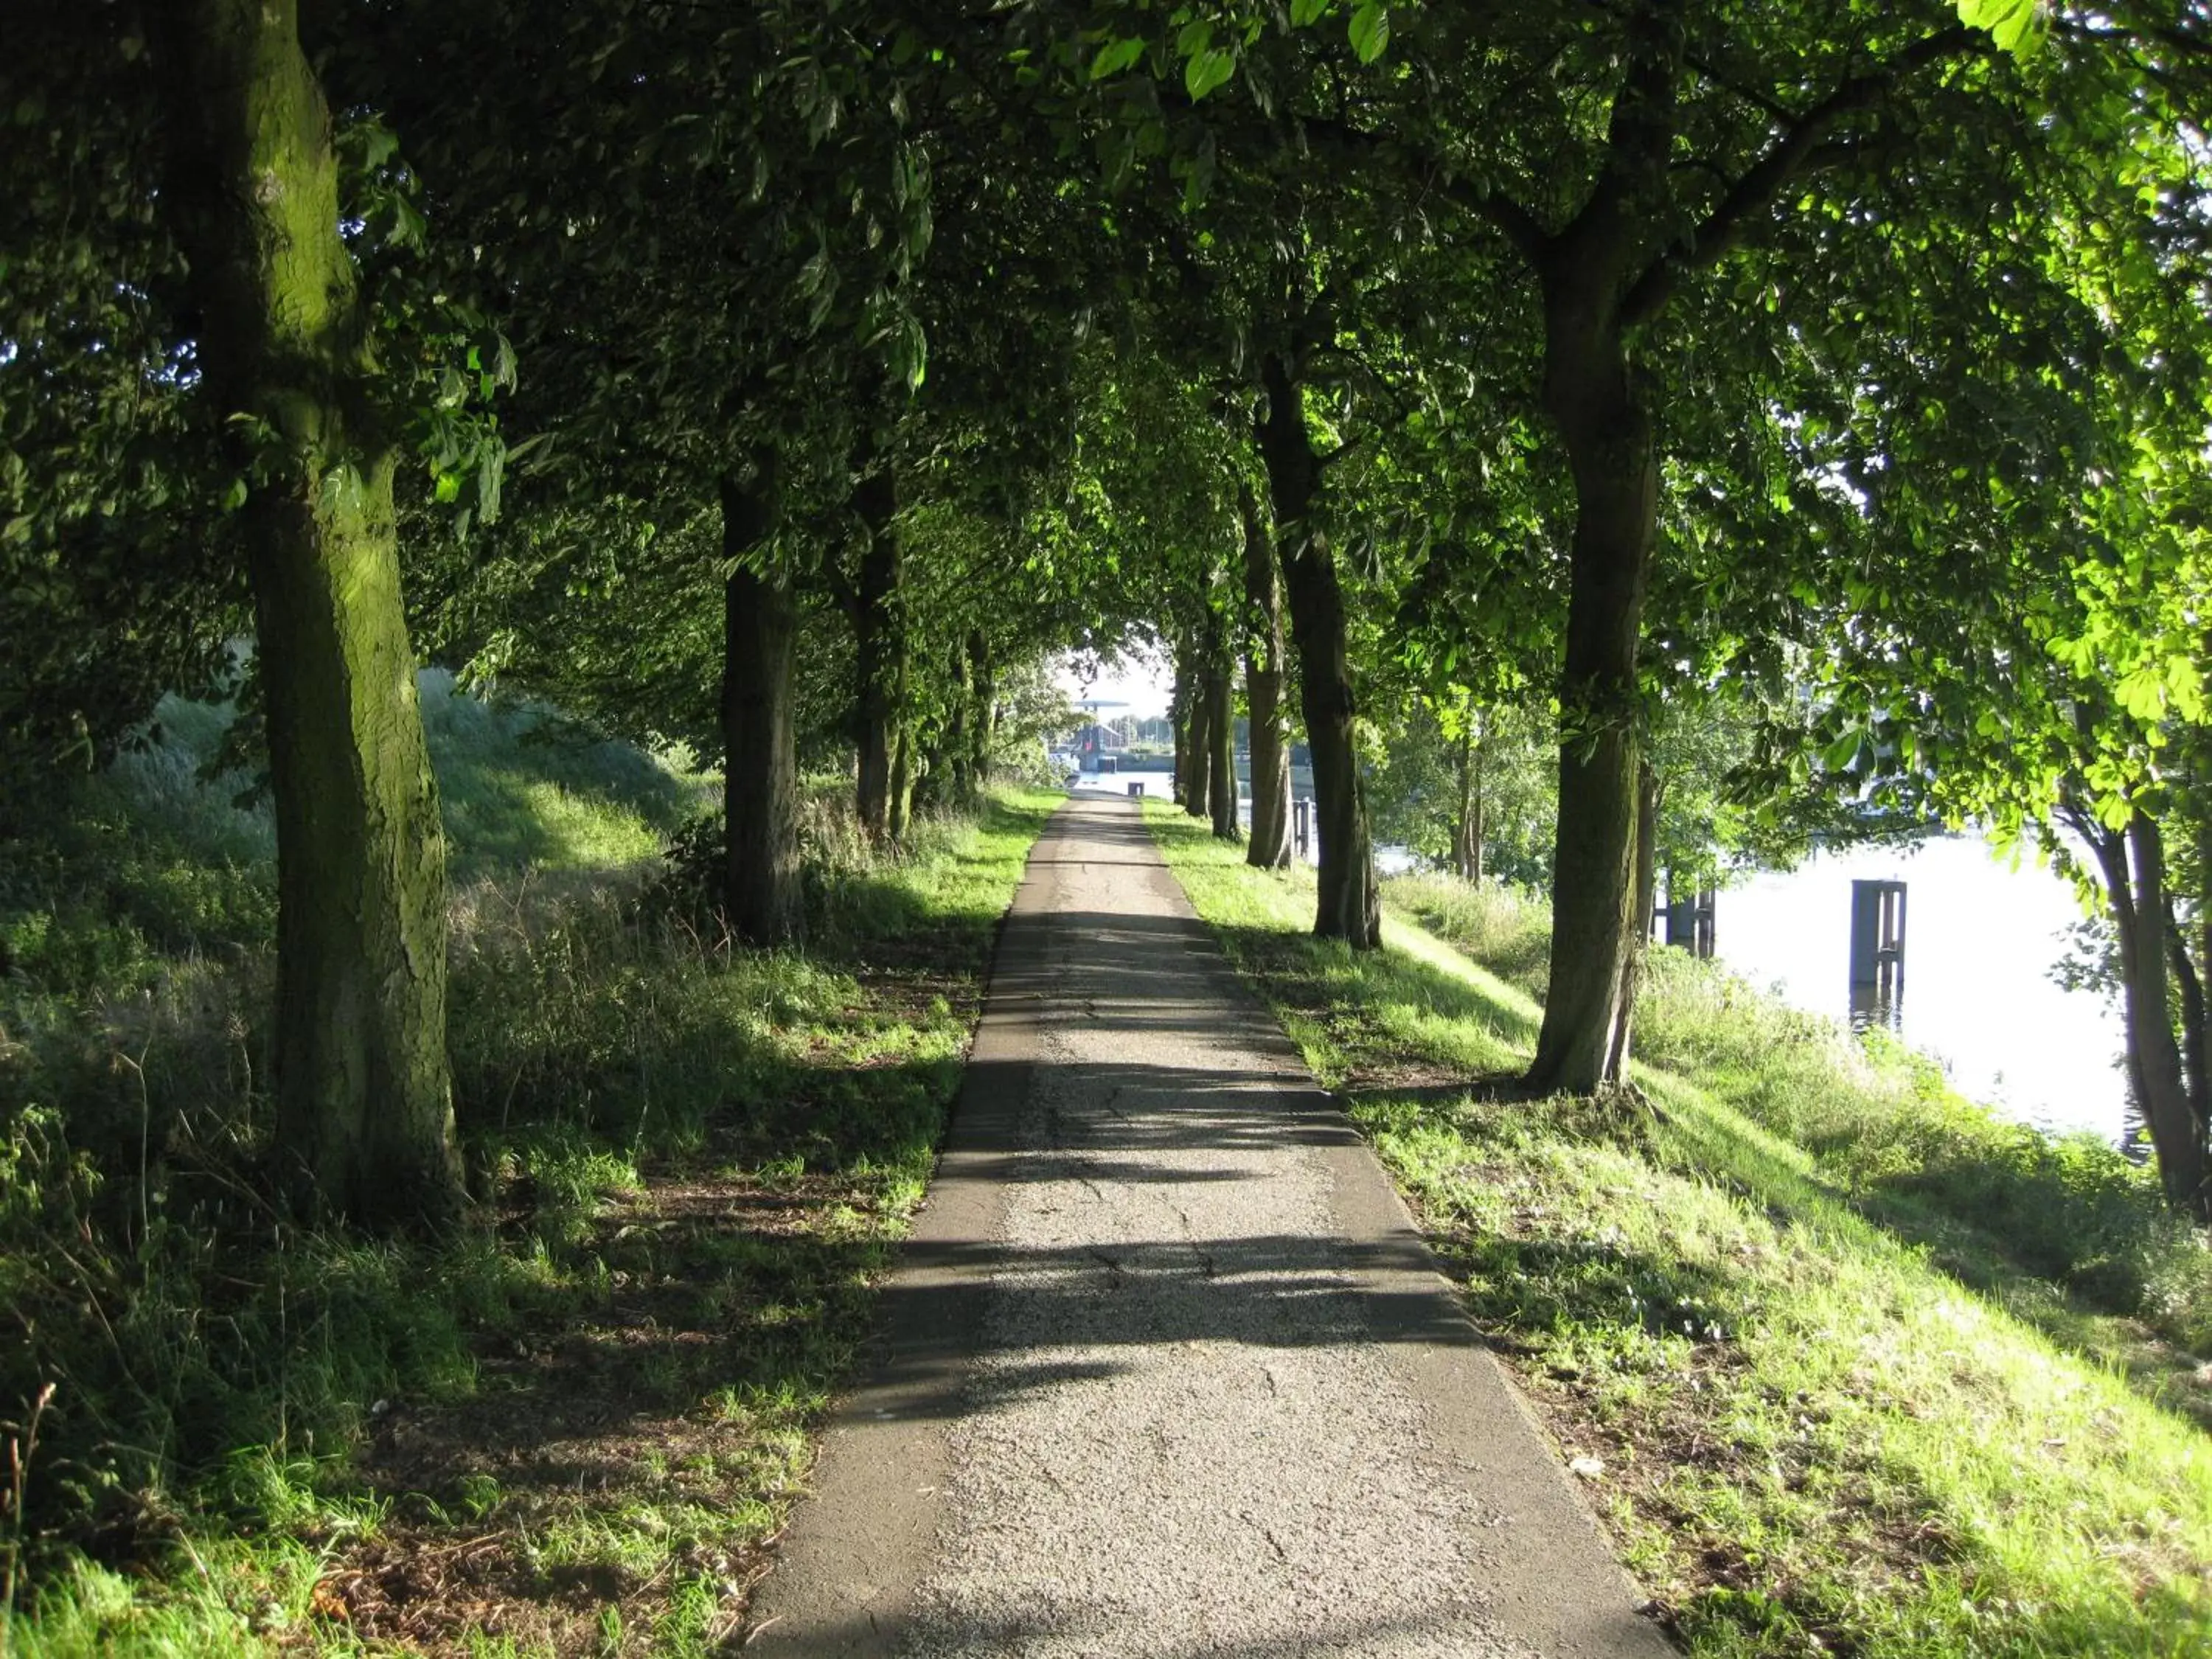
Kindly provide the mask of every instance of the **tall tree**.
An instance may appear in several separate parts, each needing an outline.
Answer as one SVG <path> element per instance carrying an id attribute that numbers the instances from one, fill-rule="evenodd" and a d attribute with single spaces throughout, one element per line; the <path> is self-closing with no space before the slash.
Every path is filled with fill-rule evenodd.
<path id="1" fill-rule="evenodd" d="M 775 517 L 774 449 L 763 446 L 749 478 L 725 477 L 720 485 L 720 506 L 726 613 L 720 724 L 725 743 L 724 795 L 726 822 L 725 912 L 738 938 L 756 944 L 793 942 L 805 938 L 805 913 L 797 826 L 799 812 L 794 671 L 803 610 L 790 573 L 763 549 Z"/>
<path id="2" fill-rule="evenodd" d="M 452 1218 L 463 1204 L 444 1046 L 446 978 L 444 849 L 401 599 L 392 489 L 397 449 L 376 401 L 378 372 L 340 223 L 337 164 L 325 99 L 301 46 L 293 0 L 190 0 L 164 12 L 162 37 L 178 161 L 170 195 L 201 310 L 200 362 L 212 395 L 236 416 L 250 487 L 244 504 L 279 847 L 278 1007 L 274 1050 L 279 1172 L 306 1206 L 376 1221 Z"/>
<path id="3" fill-rule="evenodd" d="M 1258 868 L 1282 868 L 1290 864 L 1291 775 L 1284 705 L 1285 641 L 1282 614 L 1281 575 L 1268 526 L 1250 483 L 1239 480 L 1239 499 L 1244 587 L 1245 676 L 1249 715 L 1252 809 L 1247 862 Z"/>
<path id="4" fill-rule="evenodd" d="M 1277 349 L 1261 360 L 1261 383 L 1266 399 L 1258 416 L 1257 443 L 1268 479 L 1272 514 L 1298 665 L 1301 706 L 1314 772 L 1320 848 L 1316 934 L 1370 949 L 1380 945 L 1380 895 L 1375 872 L 1370 829 L 1354 740 L 1355 708 L 1346 611 L 1323 509 L 1322 467 L 1308 429 L 1301 366 L 1295 354 Z"/>

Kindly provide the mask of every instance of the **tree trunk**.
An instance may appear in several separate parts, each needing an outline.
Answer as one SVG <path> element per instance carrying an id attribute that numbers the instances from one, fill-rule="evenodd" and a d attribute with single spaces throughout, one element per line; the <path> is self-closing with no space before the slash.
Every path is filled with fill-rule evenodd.
<path id="1" fill-rule="evenodd" d="M 2169 903 L 2166 930 L 2171 966 L 2179 988 L 2181 1018 L 2181 1052 L 2185 1071 L 2186 1095 L 2200 1148 L 2204 1145 L 2208 1129 L 2212 1127 L 2212 1087 L 2208 1087 L 2208 1066 L 2212 1066 L 2212 1035 L 2208 1034 L 2208 1008 L 2204 986 L 2189 950 L 2185 935 L 2172 915 Z"/>
<path id="2" fill-rule="evenodd" d="M 1270 486 L 1271 502 L 1293 639 L 1299 658 L 1301 706 L 1313 768 L 1319 849 L 1316 935 L 1344 939 L 1358 950 L 1380 945 L 1380 900 L 1373 866 L 1371 837 L 1354 745 L 1354 701 L 1345 612 L 1331 546 L 1316 516 L 1321 499 L 1321 472 L 1306 430 L 1300 386 L 1282 356 L 1270 353 L 1261 365 L 1267 405 L 1259 422 L 1258 439 Z"/>
<path id="3" fill-rule="evenodd" d="M 1249 713 L 1252 811 L 1247 863 L 1263 869 L 1285 868 L 1290 862 L 1291 779 L 1282 694 L 1285 648 L 1280 577 L 1268 528 L 1249 485 L 1239 491 L 1244 535 L 1244 568 L 1247 618 L 1246 678 Z"/>
<path id="4" fill-rule="evenodd" d="M 1201 654 L 1193 651 L 1188 681 L 1189 686 L 1185 748 L 1188 775 L 1183 792 L 1184 811 L 1193 818 L 1206 819 L 1210 816 L 1212 763 L 1216 749 L 1212 732 L 1212 705 L 1207 692 L 1207 667 Z"/>
<path id="5" fill-rule="evenodd" d="M 1637 654 L 1656 527 L 1658 473 L 1653 421 L 1632 380 L 1632 367 L 1607 296 L 1594 297 L 1565 258 L 1547 273 L 1547 345 L 1546 402 L 1567 447 L 1577 495 L 1566 640 L 1559 688 L 1562 728 L 1554 864 L 1550 984 L 1529 1084 L 1539 1090 L 1589 1093 L 1618 1076 L 1613 1062 L 1624 1018 L 1622 998 L 1632 994 L 1642 739 L 1638 724 Z"/>
<path id="6" fill-rule="evenodd" d="M 2190 976 L 2197 984 L 2197 1023 L 2194 1026 L 2194 1054 L 2190 1059 L 2190 1105 L 2197 1115 L 2197 1127 L 2209 1146 L 2212 1146 L 2212 1009 L 2208 1009 L 2208 980 L 2212 980 L 2212 809 L 2204 798 L 2203 747 L 2212 740 L 2199 732 L 2199 764 L 2190 772 L 2191 806 L 2197 817 L 2197 970 Z M 2188 957 L 2188 945 L 2184 941 L 2184 957 Z"/>
<path id="7" fill-rule="evenodd" d="M 2154 819 L 2138 809 L 2124 834 L 2091 825 L 2089 838 L 2102 870 L 2118 935 L 2123 982 L 2127 1066 L 2136 1097 L 2150 1132 L 2164 1189 L 2169 1202 L 2202 1218 L 2207 1212 L 2203 1133 L 2190 1106 L 2171 1018 L 2165 936 L 2168 927 L 2162 840 Z"/>
<path id="8" fill-rule="evenodd" d="M 903 841 L 911 823 L 913 799 L 917 771 L 916 739 L 911 719 L 902 717 L 895 726 L 890 793 L 887 811 L 888 833 L 893 841 Z M 908 684 L 904 671 L 901 672 L 896 694 L 898 706 L 903 709 L 907 702 Z"/>
<path id="9" fill-rule="evenodd" d="M 970 634 L 967 647 L 972 709 L 969 727 L 971 750 L 969 766 L 974 792 L 980 792 L 990 781 L 997 728 L 995 673 L 988 638 L 980 629 Z"/>
<path id="10" fill-rule="evenodd" d="M 1208 734 L 1210 742 L 1208 801 L 1212 830 L 1217 837 L 1233 841 L 1239 838 L 1237 779 L 1235 766 L 1232 671 L 1226 639 L 1220 641 L 1218 653 L 1209 664 L 1206 684 Z"/>
<path id="11" fill-rule="evenodd" d="M 949 709 L 930 749 L 925 772 L 926 798 L 965 805 L 974 798 L 975 787 L 970 771 L 973 749 L 968 729 L 973 706 L 972 669 L 964 646 L 954 654 L 955 669 Z"/>
<path id="12" fill-rule="evenodd" d="M 1472 884 L 1479 885 L 1483 877 L 1484 856 L 1483 748 L 1479 730 L 1479 718 L 1470 710 L 1458 760 L 1458 810 L 1455 826 L 1454 851 L 1455 865 L 1460 878 Z"/>
<path id="13" fill-rule="evenodd" d="M 445 1054 L 446 939 L 444 844 L 404 618 L 392 494 L 396 451 L 369 401 L 377 374 L 351 264 L 340 236 L 337 175 L 326 105 L 299 43 L 294 0 L 181 0 L 161 18 L 178 166 L 169 194 L 202 317 L 198 363 L 218 409 L 256 417 L 274 436 L 252 459 L 270 477 L 253 484 L 244 511 L 267 723 L 279 867 L 278 987 L 274 1052 L 277 1176 L 301 1209 L 382 1224 L 450 1221 L 465 1206 Z"/>
<path id="14" fill-rule="evenodd" d="M 796 757 L 794 667 L 800 620 L 799 600 L 786 574 L 762 574 L 747 562 L 769 527 L 772 510 L 764 484 L 748 489 L 726 478 L 721 483 L 723 551 L 732 569 L 726 582 L 726 630 L 720 722 L 725 744 L 726 863 L 724 909 L 732 931 L 746 944 L 773 945 L 799 941 L 805 933 Z"/>
<path id="15" fill-rule="evenodd" d="M 1171 800 L 1176 805 L 1187 805 L 1189 792 L 1192 688 L 1191 678 L 1183 653 L 1179 651 L 1170 706 L 1173 741 L 1173 757 L 1170 785 Z"/>
<path id="16" fill-rule="evenodd" d="M 895 778 L 907 653 L 902 611 L 902 548 L 896 524 L 897 491 L 892 460 L 883 453 L 854 489 L 854 505 L 868 534 L 854 591 L 852 617 L 856 645 L 854 738 L 858 750 L 857 810 L 862 829 L 878 840 L 894 838 L 903 826 L 895 823 Z"/>
<path id="17" fill-rule="evenodd" d="M 1635 891 L 1639 921 L 1624 964 L 1622 988 L 1618 1005 L 1613 1048 L 1607 1069 L 1615 1081 L 1626 1081 L 1630 1059 L 1636 995 L 1649 946 L 1651 920 L 1656 905 L 1657 888 L 1656 855 L 1659 797 L 1656 775 L 1648 763 L 1641 764 L 1638 796 Z"/>

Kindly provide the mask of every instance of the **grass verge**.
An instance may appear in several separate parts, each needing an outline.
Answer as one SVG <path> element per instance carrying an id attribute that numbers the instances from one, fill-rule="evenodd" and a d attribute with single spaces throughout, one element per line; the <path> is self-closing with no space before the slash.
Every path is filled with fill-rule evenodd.
<path id="1" fill-rule="evenodd" d="M 1508 1083 L 1532 1048 L 1543 956 L 1524 915 L 1475 924 L 1418 886 L 1393 894 L 1487 953 L 1503 975 L 1394 914 L 1382 951 L 1361 955 L 1310 939 L 1311 878 L 1255 872 L 1201 830 L 1155 807 L 1148 820 L 1188 892 L 1384 1158 L 1564 1455 L 1584 1461 L 1588 1495 L 1674 1636 L 1694 1655 L 2196 1655 L 2212 1648 L 2212 1443 L 2186 1413 L 2195 1381 L 2167 1334 L 2194 1325 L 2205 1296 L 2203 1241 L 2167 1229 L 2149 1197 L 2081 1146 L 2030 1147 L 1898 1053 L 1863 1054 L 1700 964 L 1662 960 L 1643 1013 L 1643 1084 L 1655 1106 L 1517 1097 Z M 2104 1231 L 2066 1255 L 2124 1267 L 2045 1276 L 2057 1231 L 2102 1213 Z M 2096 1308 L 2131 1286 L 2157 1322 Z"/>
<path id="2" fill-rule="evenodd" d="M 543 715 L 453 699 L 428 717 L 456 848 L 449 1047 L 477 1222 L 436 1244 L 298 1231 L 261 1207 L 252 1174 L 269 1116 L 260 1089 L 270 908 L 265 818 L 198 773 L 222 720 L 180 706 L 164 744 L 88 787 L 0 898 L 0 1441 L 27 1444 L 32 1402 L 52 1384 L 23 1487 L 0 1492 L 0 1565 L 23 1569 L 18 1607 L 0 1613 L 0 1650 L 43 1659 L 114 1654 L 705 1655 L 734 1630 L 827 1401 L 866 1331 L 873 1278 L 922 1190 L 971 1034 L 996 926 L 1054 795 L 1000 793 L 973 814 L 925 817 L 897 854 L 870 849 L 825 781 L 807 809 L 809 949 L 750 953 L 699 922 L 651 854 L 699 794 L 699 781 Z"/>

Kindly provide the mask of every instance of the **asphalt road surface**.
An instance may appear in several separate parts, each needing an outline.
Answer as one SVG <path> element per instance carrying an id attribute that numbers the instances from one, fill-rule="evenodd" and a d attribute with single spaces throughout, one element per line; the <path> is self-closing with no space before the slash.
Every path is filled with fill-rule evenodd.
<path id="1" fill-rule="evenodd" d="M 1340 1656 L 1668 1655 L 1550 1447 L 1472 1328 L 1374 1158 L 1223 957 L 1151 842 L 1133 801 L 1074 799 L 1044 830 L 1008 919 L 949 1146 L 900 1267 L 885 1287 L 879 1361 L 833 1423 L 812 1486 L 752 1607 L 748 1655 L 1337 1659 Z"/>

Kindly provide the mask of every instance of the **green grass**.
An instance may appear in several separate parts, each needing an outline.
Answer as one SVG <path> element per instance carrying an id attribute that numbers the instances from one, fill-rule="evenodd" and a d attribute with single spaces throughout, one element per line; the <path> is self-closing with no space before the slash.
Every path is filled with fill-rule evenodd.
<path id="1" fill-rule="evenodd" d="M 809 793 L 809 949 L 765 954 L 738 949 L 673 890 L 655 851 L 698 807 L 702 780 L 535 710 L 479 704 L 426 676 L 426 716 L 455 848 L 449 1048 L 477 1221 L 452 1240 L 387 1242 L 293 1229 L 262 1207 L 254 1174 L 270 1113 L 261 1086 L 272 908 L 265 815 L 234 801 L 246 779 L 203 779 L 226 715 L 187 705 L 164 708 L 164 743 L 83 786 L 0 889 L 11 963 L 0 983 L 0 1412 L 20 1440 L 37 1389 L 54 1382 L 22 1509 L 0 1497 L 0 1549 L 20 1553 L 29 1578 L 3 1644 L 24 1656 L 377 1650 L 706 1654 L 728 1633 L 810 1450 L 820 1413 L 867 1328 L 872 1284 L 921 1192 L 972 1029 L 995 927 L 1054 796 L 1001 793 L 973 814 L 926 817 L 895 854 L 854 836 L 833 781 Z"/>
<path id="2" fill-rule="evenodd" d="M 1155 808 L 1150 821 L 1188 890 L 1385 1158 L 1563 1451 L 1603 1462 L 1586 1490 L 1681 1641 L 1697 1655 L 2173 1655 L 2212 1647 L 2212 1443 L 2186 1414 L 2197 1375 L 2169 1339 L 2202 1328 L 2207 1267 L 2203 1240 L 2167 1224 L 2137 1172 L 2084 1145 L 2045 1142 L 1949 1096 L 1931 1068 L 1893 1050 L 1863 1051 L 1712 970 L 1663 951 L 1640 1012 L 1638 1082 L 1653 1103 L 1519 1098 L 1501 1080 L 1527 1063 L 1544 967 L 1540 925 L 1521 907 L 1429 882 L 1395 885 L 1392 899 L 1468 943 L 1473 957 L 1393 914 L 1383 951 L 1361 956 L 1310 939 L 1311 878 L 1253 872 L 1207 835 Z"/>

